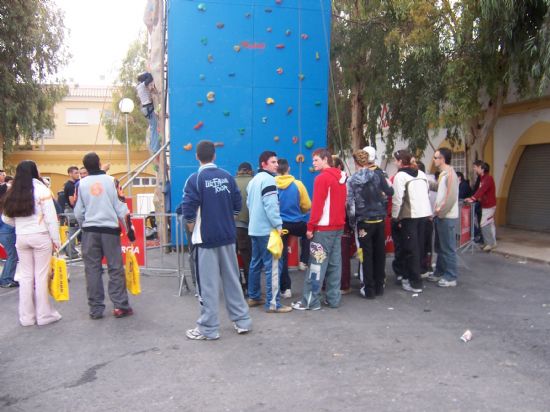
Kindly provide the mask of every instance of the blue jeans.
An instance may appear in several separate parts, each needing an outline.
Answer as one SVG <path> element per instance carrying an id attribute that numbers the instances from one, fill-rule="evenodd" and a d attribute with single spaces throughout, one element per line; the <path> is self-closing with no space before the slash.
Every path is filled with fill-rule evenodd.
<path id="1" fill-rule="evenodd" d="M 437 250 L 438 255 L 436 265 L 435 274 L 443 276 L 446 280 L 452 281 L 457 279 L 456 235 L 455 235 L 458 218 L 435 218 L 434 220 L 438 237 Z"/>
<path id="2" fill-rule="evenodd" d="M 341 283 L 342 260 L 341 253 L 341 238 L 344 230 L 336 230 L 334 231 L 316 231 L 310 243 L 310 259 L 309 268 L 305 277 L 302 301 L 303 305 L 310 309 L 318 308 L 321 304 L 320 300 L 321 288 L 326 274 L 326 298 L 329 306 L 335 308 L 339 306 L 341 297 L 340 287 Z"/>
<path id="3" fill-rule="evenodd" d="M 266 298 L 265 309 L 276 309 L 281 307 L 280 301 L 279 276 L 283 262 L 277 259 L 273 259 L 272 254 L 268 251 L 267 247 L 269 236 L 250 236 L 252 243 L 252 256 L 249 269 L 248 290 L 249 299 L 257 300 L 261 300 L 261 273 L 262 267 L 265 271 L 266 283 Z"/>
<path id="4" fill-rule="evenodd" d="M 4 248 L 6 252 L 7 256 L 0 279 L 0 284 L 6 284 L 10 282 L 14 281 L 14 277 L 18 261 L 18 257 L 15 245 L 16 241 L 16 237 L 15 233 L 0 232 L 0 243 Z"/>

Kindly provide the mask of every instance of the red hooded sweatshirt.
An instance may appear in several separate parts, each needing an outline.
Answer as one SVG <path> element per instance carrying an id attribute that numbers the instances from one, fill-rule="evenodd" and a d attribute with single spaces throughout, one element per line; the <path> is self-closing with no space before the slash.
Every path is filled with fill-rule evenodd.
<path id="1" fill-rule="evenodd" d="M 482 174 L 480 181 L 480 185 L 478 189 L 475 194 L 471 197 L 473 200 L 480 201 L 482 208 L 491 208 L 496 206 L 496 189 L 494 180 L 492 176 L 488 174 Z"/>
<path id="2" fill-rule="evenodd" d="M 313 197 L 310 219 L 307 226 L 308 231 L 326 231 L 343 230 L 345 223 L 346 213 L 345 209 L 347 192 L 346 187 L 346 173 L 337 168 L 331 167 L 321 171 L 320 175 L 316 177 L 314 182 Z"/>

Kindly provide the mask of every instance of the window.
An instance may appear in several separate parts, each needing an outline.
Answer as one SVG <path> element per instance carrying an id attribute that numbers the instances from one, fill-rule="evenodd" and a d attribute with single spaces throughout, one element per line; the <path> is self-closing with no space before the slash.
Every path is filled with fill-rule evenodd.
<path id="1" fill-rule="evenodd" d="M 156 186 L 156 178 L 150 177 L 138 177 L 133 179 L 133 186 L 136 187 L 152 187 Z"/>
<path id="2" fill-rule="evenodd" d="M 96 109 L 80 108 L 70 108 L 65 111 L 66 124 L 71 125 L 99 125 L 100 111 Z"/>
<path id="3" fill-rule="evenodd" d="M 455 170 L 457 172 L 461 172 L 465 174 L 466 174 L 465 153 L 466 152 L 453 152 L 452 155 L 451 164 Z"/>

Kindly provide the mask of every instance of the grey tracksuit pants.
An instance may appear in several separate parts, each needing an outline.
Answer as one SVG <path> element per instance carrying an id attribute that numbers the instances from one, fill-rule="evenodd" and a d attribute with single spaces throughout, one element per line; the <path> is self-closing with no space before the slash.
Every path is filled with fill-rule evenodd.
<path id="1" fill-rule="evenodd" d="M 109 277 L 108 288 L 108 294 L 115 308 L 124 309 L 128 309 L 129 307 L 124 268 L 122 260 L 121 249 L 120 236 L 113 234 L 90 232 L 83 232 L 82 237 L 82 252 L 85 268 L 88 302 L 90 309 L 90 314 L 96 315 L 102 314 L 105 308 L 104 299 L 104 295 L 102 257 L 106 257 Z"/>
<path id="2" fill-rule="evenodd" d="M 240 328 L 251 330 L 252 323 L 249 313 L 249 309 L 244 297 L 241 285 L 235 244 L 212 248 L 204 248 L 199 246 L 195 247 L 195 270 L 200 306 L 200 316 L 197 322 L 198 328 L 204 336 L 213 338 L 218 335 L 219 325 L 219 319 L 218 315 L 220 296 L 220 280 L 223 288 L 226 308 L 230 318 Z"/>

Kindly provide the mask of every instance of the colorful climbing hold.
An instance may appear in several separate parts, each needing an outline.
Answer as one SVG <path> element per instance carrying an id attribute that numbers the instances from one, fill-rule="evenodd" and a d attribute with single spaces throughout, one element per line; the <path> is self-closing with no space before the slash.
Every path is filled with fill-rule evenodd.
<path id="1" fill-rule="evenodd" d="M 273 98 L 269 97 L 265 99 L 265 103 L 268 105 L 271 105 L 275 103 L 275 100 Z"/>
<path id="2" fill-rule="evenodd" d="M 191 144 L 193 143 L 189 143 L 183 146 L 184 151 L 185 150 L 188 151 L 192 150 L 193 145 Z"/>
<path id="3" fill-rule="evenodd" d="M 203 121 L 199 121 L 193 128 L 195 129 L 193 130 L 198 130 L 202 128 L 204 124 L 204 122 Z"/>
<path id="4" fill-rule="evenodd" d="M 272 28 L 271 27 L 267 27 L 266 30 L 266 32 L 271 33 L 272 32 Z"/>
<path id="5" fill-rule="evenodd" d="M 275 3 L 279 5 L 282 4 L 282 0 L 275 0 Z"/>
<path id="6" fill-rule="evenodd" d="M 223 24 L 225 23 L 219 22 L 216 24 L 216 27 L 219 29 L 223 29 L 225 25 Z"/>
<path id="7" fill-rule="evenodd" d="M 246 19 L 247 17 L 247 19 L 251 17 L 253 15 L 249 12 L 248 12 L 244 15 Z"/>
<path id="8" fill-rule="evenodd" d="M 238 130 L 240 135 L 244 135 L 245 133 L 245 129 L 243 128 L 239 128 Z"/>
<path id="9" fill-rule="evenodd" d="M 315 171 L 314 167 L 310 166 L 308 170 L 312 173 L 316 172 Z"/>
<path id="10" fill-rule="evenodd" d="M 203 107 L 203 101 L 200 100 L 196 102 L 197 106 L 201 107 L 202 105 Z"/>
<path id="11" fill-rule="evenodd" d="M 224 142 L 214 142 L 214 147 L 224 147 Z"/>
<path id="12" fill-rule="evenodd" d="M 225 111 L 224 110 L 223 115 L 226 117 L 230 116 L 230 112 L 229 111 Z"/>
<path id="13" fill-rule="evenodd" d="M 241 48 L 241 46 L 239 45 L 234 45 L 233 48 L 235 52 L 240 52 Z"/>
<path id="14" fill-rule="evenodd" d="M 197 6 L 198 11 L 204 12 L 205 10 L 206 12 L 206 7 L 205 3 L 199 3 Z"/>
<path id="15" fill-rule="evenodd" d="M 207 59 L 209 63 L 212 63 L 214 60 L 214 58 L 212 54 L 208 54 Z"/>
<path id="16" fill-rule="evenodd" d="M 288 36 L 290 36 L 292 32 L 290 31 L 292 30 L 288 29 L 285 31 L 285 35 Z"/>
<path id="17" fill-rule="evenodd" d="M 314 141 L 312 140 L 307 140 L 304 145 L 305 145 L 306 148 L 309 149 L 313 148 L 314 144 Z"/>
<path id="18" fill-rule="evenodd" d="M 298 154 L 296 157 L 296 162 L 299 163 L 303 163 L 305 159 L 305 158 L 303 154 Z"/>
<path id="19" fill-rule="evenodd" d="M 209 91 L 206 96 L 207 100 L 210 102 L 216 101 L 215 100 L 215 93 L 213 91 Z"/>
<path id="20" fill-rule="evenodd" d="M 276 47 L 278 49 L 284 49 L 285 47 L 285 45 L 283 44 L 276 44 L 275 48 Z"/>
<path id="21" fill-rule="evenodd" d="M 318 60 L 320 59 L 320 55 L 318 51 L 315 53 L 315 59 Z"/>
<path id="22" fill-rule="evenodd" d="M 277 74 L 281 75 L 284 72 L 282 67 L 278 67 L 276 70 Z"/>
<path id="23" fill-rule="evenodd" d="M 302 35 L 301 33 L 301 37 L 303 40 L 307 40 L 309 38 L 308 34 L 304 33 Z"/>
<path id="24" fill-rule="evenodd" d="M 293 144 L 299 143 L 298 142 L 298 138 L 297 136 L 293 136 L 292 139 Z"/>
<path id="25" fill-rule="evenodd" d="M 227 76 L 231 77 L 235 77 L 236 75 L 236 73 L 232 72 L 227 74 L 229 75 Z"/>
<path id="26" fill-rule="evenodd" d="M 302 81 L 305 79 L 305 75 L 301 73 L 298 75 L 299 80 Z"/>
<path id="27" fill-rule="evenodd" d="M 202 44 L 206 46 L 208 43 L 208 39 L 206 37 L 202 37 L 200 41 L 201 43 Z"/>
<path id="28" fill-rule="evenodd" d="M 272 11 L 272 9 L 270 8 L 265 8 L 264 12 L 265 11 L 267 13 L 271 13 Z"/>
<path id="29" fill-rule="evenodd" d="M 274 136 L 273 140 L 276 142 L 279 142 L 280 139 L 279 136 Z"/>
<path id="30" fill-rule="evenodd" d="M 264 124 L 266 124 L 268 120 L 269 119 L 265 116 L 261 118 L 261 122 Z"/>
<path id="31" fill-rule="evenodd" d="M 291 106 L 287 107 L 287 115 L 290 115 L 292 113 L 293 109 L 293 108 L 294 107 Z"/>
<path id="32" fill-rule="evenodd" d="M 205 75 L 204 74 L 200 74 L 199 77 L 200 80 L 205 80 Z"/>
<path id="33" fill-rule="evenodd" d="M 317 100 L 316 102 L 315 100 L 315 106 L 321 106 L 321 101 Z"/>

